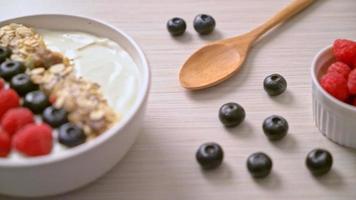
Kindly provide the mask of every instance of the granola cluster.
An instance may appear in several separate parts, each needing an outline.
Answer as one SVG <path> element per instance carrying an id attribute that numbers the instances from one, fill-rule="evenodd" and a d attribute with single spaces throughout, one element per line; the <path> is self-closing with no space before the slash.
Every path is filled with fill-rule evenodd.
<path id="1" fill-rule="evenodd" d="M 89 81 L 81 77 L 77 77 L 74 72 L 74 67 L 70 60 L 60 53 L 51 51 L 46 46 L 41 35 L 37 33 L 32 29 L 20 24 L 10 24 L 0 28 L 0 45 L 10 48 L 13 52 L 11 59 L 24 62 L 27 68 L 26 74 L 29 74 L 33 82 L 39 85 L 46 94 L 55 99 L 54 106 L 58 108 L 63 108 L 69 112 L 68 120 L 82 128 L 88 137 L 95 137 L 111 127 L 114 122 L 118 120 L 118 116 L 108 104 L 102 93 L 98 84 Z"/>

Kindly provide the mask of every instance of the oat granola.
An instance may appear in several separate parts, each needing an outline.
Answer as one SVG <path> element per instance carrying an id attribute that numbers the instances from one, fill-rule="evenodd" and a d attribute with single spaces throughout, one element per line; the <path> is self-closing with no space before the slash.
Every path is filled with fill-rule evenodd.
<path id="1" fill-rule="evenodd" d="M 11 49 L 13 53 L 11 59 L 24 62 L 27 68 L 26 74 L 29 74 L 33 82 L 39 85 L 46 94 L 56 99 L 54 106 L 58 108 L 63 108 L 69 112 L 68 120 L 82 128 L 89 138 L 95 137 L 111 127 L 114 122 L 118 120 L 118 115 L 108 104 L 102 93 L 99 85 L 81 77 L 77 77 L 74 72 L 74 67 L 70 60 L 60 53 L 51 51 L 46 46 L 41 35 L 37 33 L 32 29 L 20 24 L 10 24 L 0 28 L 0 45 Z"/>

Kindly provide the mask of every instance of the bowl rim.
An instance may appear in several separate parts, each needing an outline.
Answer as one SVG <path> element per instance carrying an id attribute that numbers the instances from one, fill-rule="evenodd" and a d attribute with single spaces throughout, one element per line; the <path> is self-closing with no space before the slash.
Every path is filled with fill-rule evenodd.
<path id="1" fill-rule="evenodd" d="M 10 22 L 15 21 L 22 18 L 37 17 L 61 17 L 80 18 L 78 19 L 94 22 L 107 27 L 115 31 L 126 39 L 138 54 L 143 66 L 142 87 L 138 93 L 137 98 L 135 103 L 130 110 L 126 113 L 126 117 L 119 121 L 112 127 L 106 131 L 98 137 L 91 141 L 72 149 L 53 155 L 48 155 L 30 158 L 25 160 L 21 159 L 22 160 L 4 158 L 0 159 L 0 168 L 6 168 L 8 167 L 13 168 L 30 167 L 55 163 L 58 162 L 69 159 L 82 154 L 101 145 L 111 138 L 114 134 L 120 134 L 120 130 L 124 129 L 138 111 L 143 105 L 146 100 L 147 100 L 150 88 L 151 80 L 151 70 L 147 59 L 142 49 L 133 38 L 120 29 L 110 24 L 95 18 L 90 17 L 81 15 L 63 14 L 44 13 L 42 14 L 33 14 L 13 17 L 4 19 L 0 21 L 0 23 L 6 22 Z"/>
<path id="2" fill-rule="evenodd" d="M 320 91 L 323 96 L 343 109 L 344 109 L 350 112 L 356 112 L 356 107 L 348 104 L 337 99 L 331 95 L 326 91 L 321 86 L 317 77 L 317 71 L 316 66 L 317 68 L 317 63 L 323 54 L 327 53 L 327 52 L 332 50 L 332 45 L 327 45 L 329 46 L 325 47 L 318 52 L 314 58 L 312 62 L 311 69 L 311 74 L 312 80 L 318 91 Z"/>

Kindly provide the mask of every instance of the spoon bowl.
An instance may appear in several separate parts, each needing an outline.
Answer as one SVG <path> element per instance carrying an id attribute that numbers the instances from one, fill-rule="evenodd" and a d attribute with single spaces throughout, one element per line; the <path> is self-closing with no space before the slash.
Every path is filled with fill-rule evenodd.
<path id="1" fill-rule="evenodd" d="M 188 89 L 201 89 L 207 87 L 213 86 L 226 79 L 233 75 L 234 72 L 240 67 L 243 62 L 245 57 L 241 57 L 239 51 L 231 45 L 222 43 L 212 43 L 212 44 L 205 46 L 194 53 L 185 63 L 180 73 L 180 79 L 182 86 Z"/>

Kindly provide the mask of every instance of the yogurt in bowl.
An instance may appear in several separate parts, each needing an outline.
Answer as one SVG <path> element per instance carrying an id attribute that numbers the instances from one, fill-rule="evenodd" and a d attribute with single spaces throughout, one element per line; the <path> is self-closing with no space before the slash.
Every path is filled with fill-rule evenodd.
<path id="1" fill-rule="evenodd" d="M 150 75 L 147 61 L 142 51 L 132 39 L 121 31 L 107 24 L 90 18 L 68 15 L 52 15 L 33 15 L 6 20 L 0 23 L 0 27 L 12 23 L 23 24 L 30 27 L 34 27 L 43 37 L 48 48 L 62 52 L 74 63 L 74 70 L 76 75 L 97 83 L 101 86 L 103 95 L 111 108 L 118 112 L 120 119 L 104 132 L 95 138 L 72 149 L 53 151 L 50 155 L 31 158 L 7 159 L 0 159 L 0 194 L 29 197 L 52 195 L 69 191 L 87 184 L 101 176 L 110 169 L 124 156 L 136 139 L 143 121 L 150 83 Z"/>
<path id="2" fill-rule="evenodd" d="M 74 62 L 76 74 L 99 84 L 106 98 L 110 102 L 108 104 L 123 115 L 131 108 L 136 99 L 138 90 L 141 83 L 139 70 L 129 54 L 115 42 L 107 38 L 102 38 L 88 33 L 76 31 L 57 31 L 45 29 L 39 29 L 36 31 L 42 35 L 47 46 L 49 48 L 54 51 L 61 52 Z"/>

